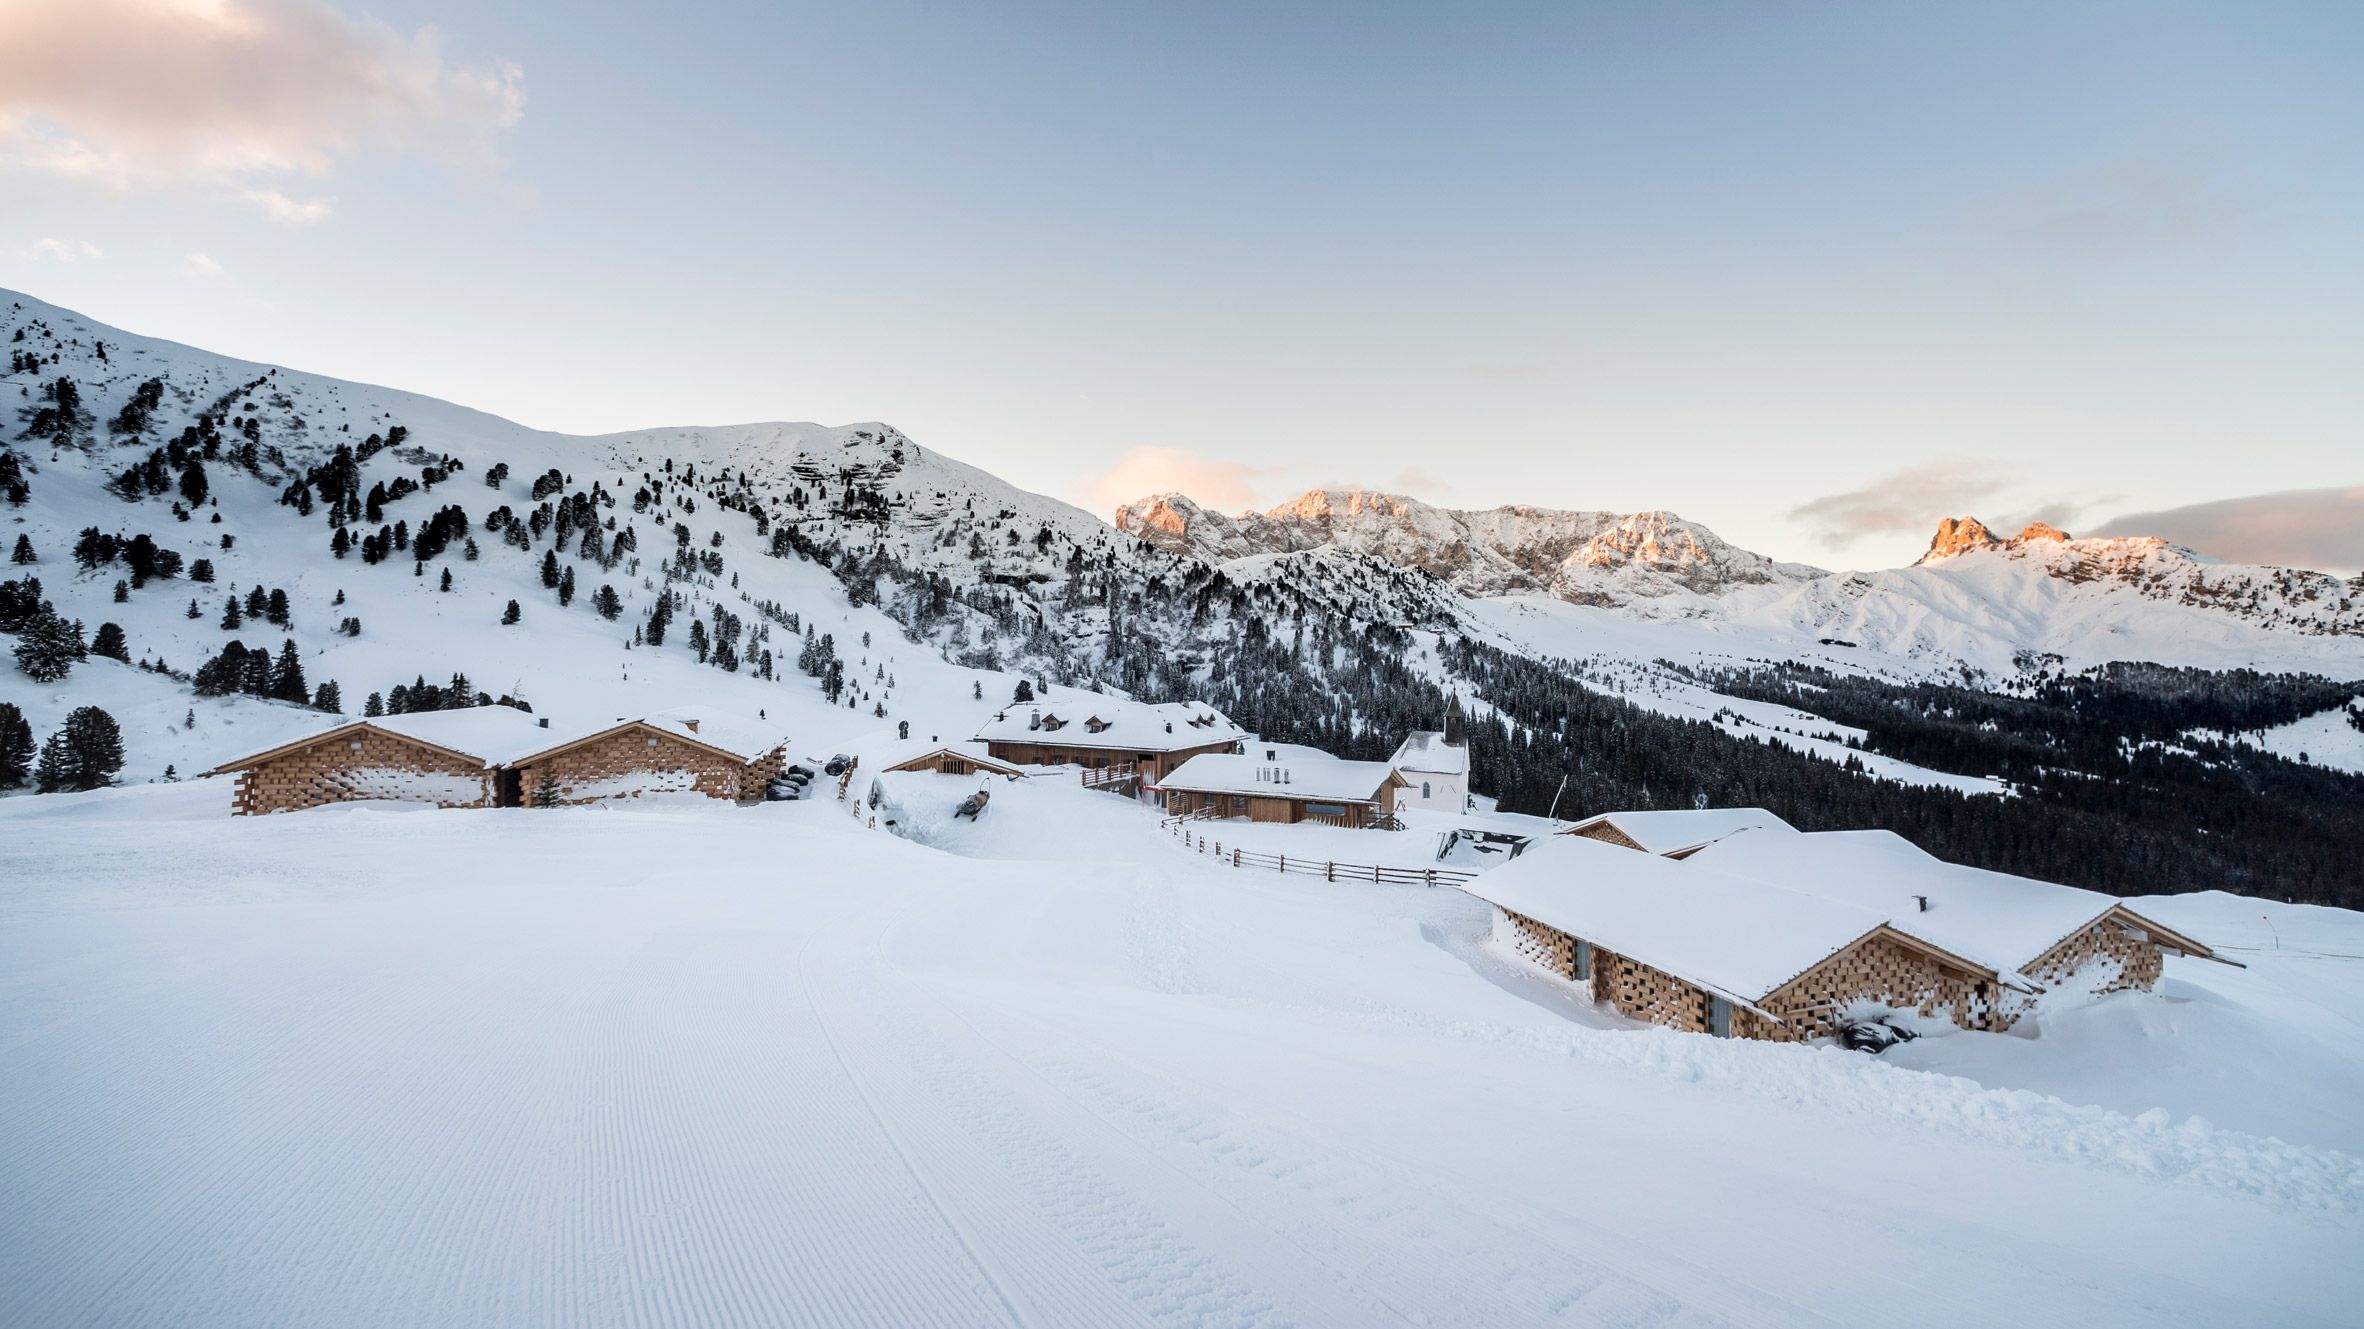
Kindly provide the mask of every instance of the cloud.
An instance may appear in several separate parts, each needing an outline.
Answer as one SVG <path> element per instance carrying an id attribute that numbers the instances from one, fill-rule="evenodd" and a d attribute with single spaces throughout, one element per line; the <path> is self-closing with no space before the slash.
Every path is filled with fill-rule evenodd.
<path id="1" fill-rule="evenodd" d="M 2364 568 L 2364 485 L 2278 492 L 2226 499 L 2159 511 L 2130 514 L 2108 521 L 2094 535 L 2155 535 L 2221 559 L 2350 573 Z"/>
<path id="2" fill-rule="evenodd" d="M 103 258 L 103 251 L 89 241 L 68 241 L 44 237 L 21 251 L 27 260 L 66 264 Z"/>
<path id="3" fill-rule="evenodd" d="M 1926 534 L 1943 517 L 1962 514 L 1968 506 L 2001 491 L 2004 482 L 1984 467 L 1958 462 L 1901 470 L 1860 489 L 1824 496 L 1792 508 L 1788 517 L 1807 526 L 1816 539 L 1831 547 L 1843 547 L 1869 536 L 1902 533 Z"/>
<path id="4" fill-rule="evenodd" d="M 187 256 L 184 267 L 185 274 L 193 278 L 208 279 L 219 277 L 223 271 L 222 265 L 208 254 L 201 252 L 193 252 Z"/>
<path id="5" fill-rule="evenodd" d="M 426 26 L 407 36 L 377 20 L 348 18 L 320 0 L 74 0 L 70 3 L 0 3 L 0 163 L 85 182 L 115 192 L 198 187 L 263 209 L 274 220 L 301 225 L 326 215 L 325 200 L 296 200 L 268 183 L 283 177 L 327 178 L 339 160 L 369 149 L 412 153 L 489 171 L 499 166 L 498 142 L 523 114 L 522 70 L 510 63 L 463 65 L 446 59 L 437 30 Z"/>
<path id="6" fill-rule="evenodd" d="M 303 200 L 293 199 L 274 189 L 252 189 L 242 195 L 244 201 L 260 209 L 271 221 L 290 226 L 306 226 L 324 219 L 332 212 L 329 200 L 318 198 Z"/>
<path id="7" fill-rule="evenodd" d="M 1092 503 L 1102 512 L 1113 512 L 1119 505 L 1155 494 L 1179 491 L 1210 510 L 1229 511 L 1252 506 L 1257 499 L 1251 481 L 1261 471 L 1242 462 L 1205 458 L 1177 449 L 1139 445 L 1122 457 L 1111 469 L 1087 482 L 1086 490 Z"/>

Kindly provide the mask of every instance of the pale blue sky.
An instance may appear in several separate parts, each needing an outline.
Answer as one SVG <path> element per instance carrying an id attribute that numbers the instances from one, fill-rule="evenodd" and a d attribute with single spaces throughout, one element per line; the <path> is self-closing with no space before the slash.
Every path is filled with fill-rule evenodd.
<path id="1" fill-rule="evenodd" d="M 2068 525 L 2276 491 L 2364 485 L 2364 4 L 1269 6 L 708 5 L 220 0 L 0 0 L 0 282 L 130 327 L 260 359 L 398 385 L 569 431 L 775 418 L 892 421 L 926 445 L 1101 512 L 1133 491 L 1177 485 L 1227 508 L 1333 482 L 1406 490 L 1443 503 L 1673 509 L 1766 552 L 1839 566 L 1907 562 L 1946 512 Z M 2301 550 L 2324 565 L 2364 558 L 2330 545 Z"/>

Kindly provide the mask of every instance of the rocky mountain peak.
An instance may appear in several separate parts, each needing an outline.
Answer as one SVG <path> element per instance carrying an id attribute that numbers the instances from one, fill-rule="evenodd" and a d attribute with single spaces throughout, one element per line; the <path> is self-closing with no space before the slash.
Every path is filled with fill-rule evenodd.
<path id="1" fill-rule="evenodd" d="M 1942 518 L 1928 549 L 1915 566 L 1932 563 L 1974 550 L 1995 547 L 2003 543 L 1982 521 L 1972 516 Z"/>

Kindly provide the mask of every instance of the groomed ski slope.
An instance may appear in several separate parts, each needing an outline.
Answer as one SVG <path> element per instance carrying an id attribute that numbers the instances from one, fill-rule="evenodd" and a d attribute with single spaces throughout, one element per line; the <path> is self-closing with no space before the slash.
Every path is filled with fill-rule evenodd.
<path id="1" fill-rule="evenodd" d="M 360 806 L 234 822 L 220 781 L 7 801 L 0 825 L 0 1325 L 339 1325 L 2090 1325 L 2351 1323 L 2364 1285 L 2364 1166 L 2345 1153 L 1905 1070 L 1865 1056 L 1632 1030 L 1489 952 L 1485 911 L 1459 892 L 1356 886 L 1230 870 L 1181 852 L 1123 800 L 1036 784 L 1010 786 L 956 855 L 865 828 L 835 804 L 445 813 Z"/>

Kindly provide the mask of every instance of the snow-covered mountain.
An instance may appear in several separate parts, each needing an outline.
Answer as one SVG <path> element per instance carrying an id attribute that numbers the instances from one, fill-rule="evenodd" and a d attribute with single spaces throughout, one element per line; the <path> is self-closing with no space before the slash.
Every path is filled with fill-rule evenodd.
<path id="1" fill-rule="evenodd" d="M 2225 564 L 2157 538 L 2075 539 L 2041 523 L 2005 540 L 1971 517 L 1945 519 L 1923 558 L 1907 569 L 1833 573 L 1739 549 L 1698 524 L 1663 511 L 1624 515 L 1515 506 L 1483 511 L 1449 511 L 1403 496 L 1355 490 L 1318 490 L 1266 512 L 1224 516 L 1171 492 L 1123 505 L 1115 525 L 1157 546 L 1238 568 L 1279 552 L 1375 558 L 1439 578 L 1473 601 L 1474 618 L 1498 623 L 1503 611 L 1484 601 L 1548 599 L 1669 626 L 1652 641 L 1615 628 L 1591 634 L 1640 657 L 1727 653 L 1733 630 L 1750 635 L 1761 654 L 1826 656 L 1832 648 L 1882 657 L 1880 663 L 1910 671 L 1950 671 L 1959 664 L 2003 674 L 2033 662 L 2081 667 L 2118 660 L 2364 675 L 2364 581 L 2287 568 Z"/>
<path id="2" fill-rule="evenodd" d="M 198 670 L 232 642 L 277 656 L 291 642 L 310 690 L 332 680 L 347 714 L 396 686 L 466 675 L 473 691 L 523 697 L 541 710 L 607 716 L 697 699 L 792 718 L 806 741 L 823 749 L 865 729 L 967 730 L 1018 682 L 1176 694 L 1204 691 L 1223 652 L 1268 636 L 1240 625 L 1449 623 L 1454 597 L 1428 579 L 1371 559 L 1279 560 L 1239 577 L 1141 543 L 1084 512 L 925 449 L 889 426 L 774 423 L 562 436 L 414 394 L 258 364 L 125 332 L 23 295 L 0 293 L 1 390 L 16 400 L 0 439 L 0 557 L 23 551 L 0 579 L 37 592 L 90 640 L 112 623 L 124 642 L 121 660 L 93 657 L 47 683 L 0 666 L 0 696 L 47 734 L 77 705 L 101 705 L 124 724 L 130 780 L 195 771 L 318 725 L 318 714 L 237 691 L 191 697 Z"/>
<path id="3" fill-rule="evenodd" d="M 1675 597 L 1714 595 L 1741 586 L 1793 585 L 1824 575 L 1820 569 L 1778 561 L 1732 546 L 1704 527 L 1664 511 L 1623 514 L 1513 506 L 1480 511 L 1444 509 L 1405 496 L 1361 490 L 1316 489 L 1268 511 L 1231 517 L 1204 509 L 1184 495 L 1169 492 L 1124 505 L 1115 514 L 1115 526 L 1159 547 L 1219 563 L 1264 554 L 1326 550 L 1364 555 L 1428 573 L 1469 597 L 1541 592 L 1578 604 L 1633 608 Z"/>
<path id="4" fill-rule="evenodd" d="M 0 293 L 1 390 L 17 398 L 0 446 L 0 550 L 30 558 L 0 572 L 94 637 L 112 623 L 122 658 L 91 658 L 55 682 L 0 668 L 0 695 L 46 734 L 76 705 L 101 704 L 125 724 L 132 780 L 200 769 L 320 723 L 293 703 L 198 687 L 197 672 L 232 643 L 297 659 L 311 691 L 331 680 L 348 714 L 373 694 L 465 673 L 474 692 L 523 696 L 542 710 L 606 716 L 697 700 L 789 717 L 815 747 L 907 721 L 923 733 L 962 729 L 1026 678 L 1032 685 L 1213 698 L 1271 715 L 1321 715 L 1331 734 L 1377 735 L 1417 687 L 1456 686 L 1441 646 L 1461 634 L 1539 658 L 1626 661 L 1588 677 L 1648 705 L 1668 687 L 1655 662 L 1804 661 L 1907 679 L 2133 660 L 2364 676 L 2357 587 L 2318 574 L 2217 564 L 2158 541 L 2001 540 L 1957 522 L 1940 552 L 1910 568 L 1842 575 L 1764 558 L 1667 513 L 1451 512 L 1399 496 L 1320 490 L 1272 512 L 1223 518 L 1173 494 L 1126 507 L 1116 526 L 927 449 L 887 425 L 756 424 L 562 436 L 419 395 L 239 360 L 118 330 L 25 296 Z"/>

